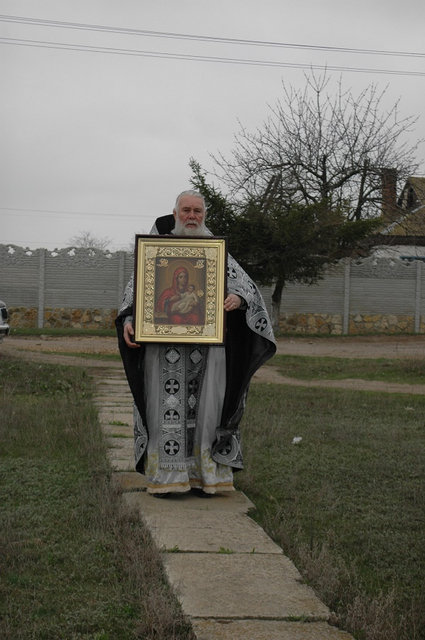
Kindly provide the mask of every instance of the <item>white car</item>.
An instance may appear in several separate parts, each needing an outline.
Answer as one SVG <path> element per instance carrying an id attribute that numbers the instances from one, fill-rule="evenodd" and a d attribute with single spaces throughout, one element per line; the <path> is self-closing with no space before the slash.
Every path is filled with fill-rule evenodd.
<path id="1" fill-rule="evenodd" d="M 10 330 L 8 322 L 8 313 L 6 305 L 3 301 L 0 300 L 0 343 L 4 337 L 8 335 Z"/>

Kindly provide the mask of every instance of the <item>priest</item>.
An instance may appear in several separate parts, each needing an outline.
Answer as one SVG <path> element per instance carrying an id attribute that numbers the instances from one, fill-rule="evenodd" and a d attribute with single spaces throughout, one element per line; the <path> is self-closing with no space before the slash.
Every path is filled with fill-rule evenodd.
<path id="1" fill-rule="evenodd" d="M 239 426 L 244 410 L 250 381 L 255 371 L 275 353 L 276 345 L 270 320 L 262 296 L 254 282 L 229 254 L 227 260 L 227 293 L 224 302 L 226 317 L 225 346 L 208 346 L 197 344 L 134 343 L 133 322 L 133 277 L 128 284 L 116 323 L 120 351 L 128 381 L 134 400 L 134 445 L 136 470 L 146 475 L 148 493 L 161 497 L 194 491 L 206 497 L 216 493 L 233 490 L 233 472 L 243 468 Z M 212 236 L 205 223 L 206 209 L 203 196 L 195 191 L 184 191 L 177 198 L 172 215 L 159 217 L 150 233 L 154 235 Z"/>

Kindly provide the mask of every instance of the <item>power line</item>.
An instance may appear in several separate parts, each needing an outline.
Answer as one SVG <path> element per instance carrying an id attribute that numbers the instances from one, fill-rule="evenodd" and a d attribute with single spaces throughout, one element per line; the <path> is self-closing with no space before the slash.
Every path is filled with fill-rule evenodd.
<path id="1" fill-rule="evenodd" d="M 150 215 L 142 214 L 111 213 L 88 212 L 74 211 L 63 211 L 39 209 L 9 207 L 0 207 L 0 210 L 5 212 L 5 215 L 26 214 L 34 213 L 41 214 L 53 214 L 60 217 L 67 216 L 87 216 L 102 217 L 125 218 L 150 218 Z M 6 213 L 11 212 L 10 214 Z"/>
<path id="2" fill-rule="evenodd" d="M 40 245 L 36 248 L 45 248 L 49 250 L 51 246 L 53 250 L 57 249 L 58 250 L 72 248 L 78 248 L 71 243 L 60 241 L 61 242 L 48 241 L 44 240 L 40 241 L 34 240 L 25 240 L 20 238 L 17 240 L 2 241 L 1 244 L 5 246 L 12 245 L 20 247 L 31 251 L 35 251 L 38 249 L 32 248 L 28 245 Z M 104 251 L 110 251 L 125 250 L 125 246 L 131 246 L 133 238 L 129 238 L 129 242 L 115 243 L 109 244 Z"/>
<path id="3" fill-rule="evenodd" d="M 206 56 L 149 51 L 108 47 L 101 47 L 89 45 L 78 45 L 70 43 L 51 42 L 38 40 L 7 38 L 0 38 L 0 44 L 31 47 L 106 54 L 156 58 L 202 62 L 218 63 L 280 68 L 314 69 L 328 71 L 341 71 L 392 75 L 411 76 L 418 77 L 425 76 L 425 72 L 369 68 L 299 63 L 293 63 L 224 57 Z"/>
<path id="4" fill-rule="evenodd" d="M 298 43 L 292 43 L 246 39 L 230 38 L 192 34 L 135 29 L 114 27 L 94 24 L 77 23 L 7 15 L 0 15 L 0 21 L 42 26 L 122 34 L 128 35 L 172 39 L 176 39 L 239 45 L 315 50 L 332 52 L 390 56 L 413 57 L 425 57 L 425 53 L 419 52 L 393 51 L 387 50 L 339 47 Z"/>
<path id="5" fill-rule="evenodd" d="M 21 237 L 18 239 L 2 240 L 1 245 L 15 245 L 27 248 L 31 244 L 38 244 L 39 241 L 33 240 L 24 239 Z M 58 248 L 58 244 L 62 244 L 59 242 L 42 240 L 45 245 L 49 245 L 55 248 Z M 70 244 L 65 246 L 71 246 Z"/>

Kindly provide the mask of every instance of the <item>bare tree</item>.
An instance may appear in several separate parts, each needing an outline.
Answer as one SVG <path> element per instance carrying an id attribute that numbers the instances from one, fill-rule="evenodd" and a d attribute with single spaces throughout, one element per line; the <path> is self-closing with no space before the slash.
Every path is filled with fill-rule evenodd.
<path id="1" fill-rule="evenodd" d="M 363 241 L 382 223 L 383 201 L 391 198 L 395 211 L 396 195 L 396 180 L 404 181 L 417 170 L 416 152 L 420 143 L 409 146 L 404 139 L 417 120 L 415 116 L 399 118 L 397 101 L 389 110 L 384 108 L 385 93 L 372 84 L 357 95 L 344 88 L 340 79 L 335 93 L 330 92 L 330 79 L 326 74 L 318 76 L 311 72 L 302 91 L 283 84 L 283 97 L 270 110 L 269 116 L 260 128 L 251 133 L 241 125 L 229 158 L 221 154 L 213 157 L 217 167 L 215 174 L 227 189 L 228 195 L 224 198 L 233 213 L 228 218 L 232 228 L 237 231 L 236 240 L 231 247 L 235 254 L 261 284 L 273 284 L 273 318 L 275 327 L 278 321 L 283 287 L 289 282 L 303 282 L 311 284 L 321 278 L 327 265 L 357 250 L 368 251 L 368 243 Z M 192 165 L 194 181 L 214 206 L 217 194 L 205 181 L 199 167 Z"/>
<path id="2" fill-rule="evenodd" d="M 376 85 L 372 84 L 355 96 L 339 82 L 336 94 L 329 94 L 329 78 L 325 75 L 316 78 L 313 72 L 306 79 L 305 89 L 301 90 L 283 85 L 283 98 L 272 107 L 267 121 L 257 131 L 249 132 L 242 125 L 235 137 L 235 145 L 230 159 L 220 155 L 213 158 L 218 166 L 217 175 L 230 190 L 233 199 L 244 201 L 248 198 L 263 198 L 271 184 L 283 205 L 302 204 L 308 205 L 326 201 L 331 208 L 338 207 L 346 211 L 348 219 L 357 220 L 380 215 L 382 202 L 382 171 L 391 168 L 399 181 L 403 181 L 417 170 L 415 156 L 418 145 L 409 146 L 403 139 L 418 119 L 412 116 L 399 119 L 397 102 L 388 111 L 383 108 L 384 91 L 378 92 Z"/>
<path id="3" fill-rule="evenodd" d="M 278 331 L 282 292 L 287 282 L 302 282 L 311 285 L 323 276 L 326 266 L 359 249 L 363 242 L 380 223 L 380 219 L 360 220 L 349 220 L 345 211 L 337 207 L 330 207 L 326 198 L 319 202 L 307 205 L 303 203 L 285 204 L 279 196 L 279 181 L 272 179 L 260 199 L 247 198 L 236 206 L 220 193 L 217 188 L 209 184 L 199 163 L 193 159 L 189 162 L 193 173 L 191 184 L 203 194 L 207 204 L 208 227 L 217 235 L 227 235 L 230 251 L 247 271 L 259 284 L 273 285 L 272 304 L 272 321 L 274 328 Z"/>
<path id="4" fill-rule="evenodd" d="M 69 242 L 72 246 L 76 247 L 94 249 L 102 250 L 106 250 L 111 242 L 111 239 L 107 237 L 99 238 L 95 237 L 90 231 L 81 231 L 76 235 L 70 238 Z"/>

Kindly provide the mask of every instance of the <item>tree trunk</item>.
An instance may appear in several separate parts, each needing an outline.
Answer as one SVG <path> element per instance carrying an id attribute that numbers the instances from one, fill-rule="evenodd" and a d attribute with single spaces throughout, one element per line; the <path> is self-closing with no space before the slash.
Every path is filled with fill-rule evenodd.
<path id="1" fill-rule="evenodd" d="M 283 278 L 279 278 L 276 282 L 272 297 L 271 319 L 274 332 L 277 334 L 279 333 L 280 305 L 281 303 L 282 293 L 283 288 L 285 282 Z"/>

